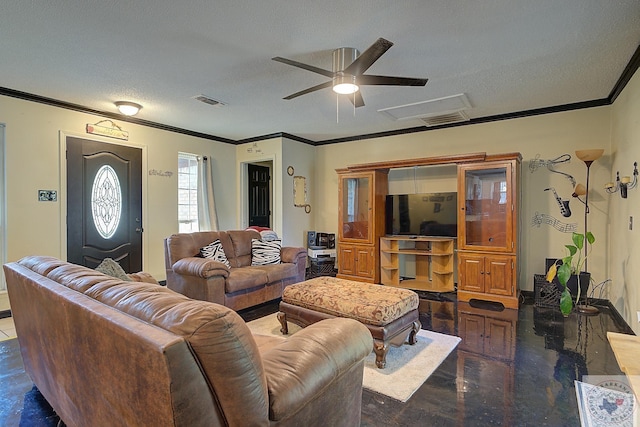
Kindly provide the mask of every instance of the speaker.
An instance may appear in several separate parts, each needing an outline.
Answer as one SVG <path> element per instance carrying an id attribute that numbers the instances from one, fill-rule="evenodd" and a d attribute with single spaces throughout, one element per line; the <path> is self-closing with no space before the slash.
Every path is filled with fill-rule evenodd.
<path id="1" fill-rule="evenodd" d="M 328 234 L 327 247 L 329 249 L 335 249 L 335 234 Z"/>
<path id="2" fill-rule="evenodd" d="M 316 233 L 317 239 L 317 246 L 324 247 L 322 248 L 327 248 L 328 244 L 328 234 L 326 233 Z"/>
<path id="3" fill-rule="evenodd" d="M 310 248 L 314 246 L 316 246 L 316 232 L 314 231 L 308 231 L 307 234 L 307 244 L 308 248 Z"/>

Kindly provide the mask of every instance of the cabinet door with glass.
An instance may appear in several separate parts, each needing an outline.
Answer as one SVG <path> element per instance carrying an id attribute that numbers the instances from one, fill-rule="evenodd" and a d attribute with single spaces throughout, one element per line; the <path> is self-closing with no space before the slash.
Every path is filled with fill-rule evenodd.
<path id="1" fill-rule="evenodd" d="M 339 189 L 339 197 L 340 201 L 339 208 L 339 239 L 342 241 L 348 241 L 364 243 L 373 243 L 373 223 L 371 203 L 373 202 L 373 190 L 372 175 L 368 173 L 356 174 L 352 174 L 340 176 Z"/>
<path id="2" fill-rule="evenodd" d="M 459 234 L 458 239 L 459 249 L 478 250 L 496 252 L 515 252 L 515 199 L 514 195 L 515 181 L 515 161 L 489 162 L 479 164 L 459 165 L 458 197 L 459 205 Z"/>

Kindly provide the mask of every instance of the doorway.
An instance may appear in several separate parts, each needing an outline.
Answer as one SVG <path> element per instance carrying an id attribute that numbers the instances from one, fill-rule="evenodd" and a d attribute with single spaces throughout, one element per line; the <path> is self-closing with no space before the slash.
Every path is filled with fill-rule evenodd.
<path id="1" fill-rule="evenodd" d="M 271 170 L 270 165 L 258 164 L 248 164 L 248 214 L 249 226 L 271 227 Z"/>
<path id="2" fill-rule="evenodd" d="M 94 268 L 105 258 L 109 257 L 118 262 L 127 273 L 142 271 L 142 149 L 68 136 L 66 140 L 67 162 L 67 261 Z"/>

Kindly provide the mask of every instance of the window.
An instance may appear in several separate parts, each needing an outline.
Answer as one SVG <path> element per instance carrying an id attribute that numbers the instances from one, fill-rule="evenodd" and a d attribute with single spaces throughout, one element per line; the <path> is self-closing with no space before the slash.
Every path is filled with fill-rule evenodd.
<path id="1" fill-rule="evenodd" d="M 187 153 L 178 153 L 178 211 L 179 233 L 199 231 L 198 220 L 198 202 L 197 198 L 198 188 L 198 159 L 196 155 Z"/>
<path id="2" fill-rule="evenodd" d="M 110 239 L 114 234 L 117 229 L 120 222 L 122 207 L 122 193 L 120 184 L 115 170 L 110 165 L 103 165 L 97 172 L 92 186 L 91 201 L 91 208 L 94 224 L 99 234 L 105 239 Z"/>

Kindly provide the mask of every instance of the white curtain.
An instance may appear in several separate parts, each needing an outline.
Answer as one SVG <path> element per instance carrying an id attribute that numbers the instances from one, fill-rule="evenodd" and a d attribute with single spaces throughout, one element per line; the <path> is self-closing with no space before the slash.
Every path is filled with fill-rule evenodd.
<path id="1" fill-rule="evenodd" d="M 198 157 L 198 219 L 199 231 L 218 231 L 218 220 L 214 202 L 213 183 L 211 164 L 210 160 L 206 156 L 202 157 Z"/>

